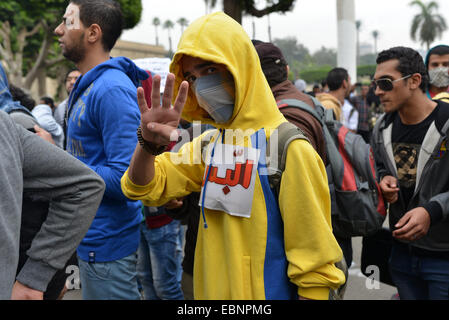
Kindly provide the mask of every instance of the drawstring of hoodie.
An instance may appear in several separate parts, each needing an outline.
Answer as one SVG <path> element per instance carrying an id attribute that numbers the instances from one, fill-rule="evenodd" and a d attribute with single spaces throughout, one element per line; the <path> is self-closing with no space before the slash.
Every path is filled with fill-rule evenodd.
<path id="1" fill-rule="evenodd" d="M 203 223 L 203 226 L 206 230 L 208 227 L 206 220 L 204 207 L 207 184 L 209 180 L 212 167 L 212 164 L 215 152 L 215 148 L 218 141 L 220 137 L 220 134 L 215 141 L 214 144 L 213 148 L 211 152 L 210 161 L 209 167 L 206 175 L 202 198 L 201 203 L 201 208 L 204 225 Z M 224 130 L 220 129 L 220 133 L 222 136 L 222 144 L 224 141 Z"/>

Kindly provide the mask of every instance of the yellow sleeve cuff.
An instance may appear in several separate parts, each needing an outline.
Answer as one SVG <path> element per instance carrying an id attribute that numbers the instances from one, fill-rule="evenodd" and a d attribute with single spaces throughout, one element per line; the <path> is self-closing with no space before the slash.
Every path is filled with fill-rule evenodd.
<path id="1" fill-rule="evenodd" d="M 301 297 L 314 300 L 328 300 L 329 296 L 330 288 L 326 287 L 314 287 L 312 288 L 298 288 L 298 295 Z"/>
<path id="2" fill-rule="evenodd" d="M 122 190 L 127 197 L 136 197 L 144 195 L 148 193 L 148 192 L 151 188 L 152 181 L 148 184 L 144 186 L 141 186 L 133 183 L 130 179 L 128 175 L 128 169 L 124 174 L 121 180 Z"/>

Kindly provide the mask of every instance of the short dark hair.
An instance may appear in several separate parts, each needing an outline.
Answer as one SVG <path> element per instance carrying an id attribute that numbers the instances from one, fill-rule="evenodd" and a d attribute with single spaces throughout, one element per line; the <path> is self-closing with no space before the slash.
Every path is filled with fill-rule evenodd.
<path id="1" fill-rule="evenodd" d="M 119 37 L 120 37 L 123 30 L 124 22 L 123 14 L 119 2 L 112 0 L 70 0 L 71 3 L 79 6 L 80 12 L 80 19 L 85 27 L 89 27 L 93 24 L 99 24 L 103 34 L 102 41 L 103 47 L 107 52 L 111 51 Z"/>
<path id="2" fill-rule="evenodd" d="M 343 68 L 333 68 L 328 74 L 326 80 L 327 85 L 328 85 L 330 91 L 335 91 L 341 88 L 343 84 L 343 81 L 346 80 L 346 82 L 349 78 L 349 75 L 347 70 Z"/>
<path id="3" fill-rule="evenodd" d="M 397 69 L 403 77 L 417 73 L 421 74 L 422 80 L 420 85 L 420 89 L 424 92 L 426 92 L 428 86 L 429 80 L 428 72 L 423 59 L 421 55 L 416 51 L 410 48 L 406 47 L 394 47 L 387 50 L 380 52 L 375 63 L 380 64 L 392 60 L 398 60 L 399 62 Z"/>
<path id="4" fill-rule="evenodd" d="M 53 109 L 55 108 L 54 101 L 53 99 L 47 96 L 44 96 L 43 98 L 42 96 L 40 100 L 42 101 Z"/>
<path id="5" fill-rule="evenodd" d="M 71 68 L 66 74 L 64 80 L 67 81 L 67 79 L 71 73 L 76 71 L 80 72 L 78 68 Z"/>
<path id="6" fill-rule="evenodd" d="M 10 83 L 9 86 L 9 90 L 14 101 L 18 101 L 19 103 L 30 111 L 32 111 L 36 104 L 35 100 L 31 97 L 31 95 L 21 88 L 18 87 Z"/>

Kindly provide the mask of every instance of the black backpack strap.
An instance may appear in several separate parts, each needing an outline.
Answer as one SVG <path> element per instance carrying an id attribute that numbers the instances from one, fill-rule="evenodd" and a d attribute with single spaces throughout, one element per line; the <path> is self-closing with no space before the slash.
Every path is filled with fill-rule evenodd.
<path id="1" fill-rule="evenodd" d="M 286 158 L 287 154 L 288 147 L 293 140 L 299 139 L 309 141 L 302 130 L 289 122 L 284 122 L 279 126 L 275 132 L 271 135 L 267 144 L 267 168 L 269 177 L 270 187 L 277 192 L 277 195 L 279 195 L 279 191 L 282 174 L 285 169 Z M 277 137 L 277 151 L 270 148 L 271 144 L 273 143 L 272 139 Z"/>

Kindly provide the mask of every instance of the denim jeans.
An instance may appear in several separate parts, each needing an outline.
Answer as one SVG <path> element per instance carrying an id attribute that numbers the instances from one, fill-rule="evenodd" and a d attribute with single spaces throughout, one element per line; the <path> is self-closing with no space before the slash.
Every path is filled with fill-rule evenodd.
<path id="1" fill-rule="evenodd" d="M 137 285 L 137 273 L 136 269 L 137 261 L 137 254 L 134 253 L 126 257 L 115 261 L 107 262 L 101 262 L 89 263 L 79 258 L 78 259 L 79 266 L 83 300 L 140 300 L 141 298 Z"/>
<path id="2" fill-rule="evenodd" d="M 449 260 L 439 259 L 433 257 L 419 256 L 409 251 L 407 247 L 395 244 L 393 245 L 390 260 L 390 268 L 393 281 L 398 289 L 399 296 L 401 300 L 449 300 Z"/>
<path id="3" fill-rule="evenodd" d="M 181 225 L 179 221 L 173 220 L 172 222 L 159 228 L 152 229 L 148 229 L 145 222 L 142 222 L 140 226 L 141 234 L 141 240 L 138 252 L 138 260 L 137 269 L 139 281 L 143 291 L 144 299 L 149 300 L 182 300 L 184 299 L 181 287 L 182 269 L 182 260 L 183 256 L 182 245 L 180 240 Z"/>

